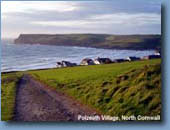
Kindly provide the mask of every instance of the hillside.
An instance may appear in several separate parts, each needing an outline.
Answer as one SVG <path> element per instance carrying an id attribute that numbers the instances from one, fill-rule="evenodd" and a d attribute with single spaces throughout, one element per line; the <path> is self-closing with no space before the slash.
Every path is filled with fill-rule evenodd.
<path id="1" fill-rule="evenodd" d="M 74 99 L 89 107 L 97 109 L 101 113 L 110 115 L 114 116 L 129 115 L 142 115 L 153 116 L 161 114 L 161 64 L 160 66 L 161 60 L 157 59 L 155 60 L 151 60 L 131 62 L 118 63 L 101 65 L 72 67 L 41 70 L 28 71 L 22 72 L 2 73 L 2 86 L 1 90 L 2 94 L 2 100 L 1 104 L 2 108 L 2 120 L 12 120 L 15 113 L 14 112 L 15 105 L 16 87 L 23 74 L 28 74 L 33 76 L 35 80 L 39 81 L 43 84 L 48 86 L 54 90 L 64 93 L 70 96 Z"/>
<path id="2" fill-rule="evenodd" d="M 127 115 L 156 115 L 160 114 L 161 110 L 161 71 L 160 60 L 150 60 L 146 61 L 140 61 L 128 63 L 120 63 L 105 65 L 88 66 L 58 69 L 45 70 L 41 71 L 32 71 L 29 73 L 35 77 L 35 78 L 57 90 L 68 94 L 72 96 L 78 100 L 101 111 L 102 113 L 114 116 Z"/>
<path id="3" fill-rule="evenodd" d="M 44 34 L 21 34 L 18 38 L 14 40 L 14 43 L 19 44 L 39 44 L 48 45 L 67 46 L 71 46 L 90 47 L 98 48 L 113 49 L 126 49 L 137 50 L 156 49 L 160 49 L 161 47 L 161 35 L 118 35 L 98 34 L 58 34 L 54 35 Z"/>

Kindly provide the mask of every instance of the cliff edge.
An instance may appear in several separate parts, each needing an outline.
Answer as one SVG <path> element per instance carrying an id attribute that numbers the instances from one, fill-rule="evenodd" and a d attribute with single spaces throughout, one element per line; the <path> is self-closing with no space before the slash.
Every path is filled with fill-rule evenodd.
<path id="1" fill-rule="evenodd" d="M 161 35 L 119 35 L 99 34 L 56 34 L 52 35 L 48 34 L 20 34 L 20 35 L 16 40 L 15 38 L 14 43 L 19 44 L 39 44 L 48 45 L 67 46 L 71 46 L 90 47 L 98 48 L 111 49 L 126 49 L 137 50 L 156 49 L 160 49 L 161 47 Z"/>

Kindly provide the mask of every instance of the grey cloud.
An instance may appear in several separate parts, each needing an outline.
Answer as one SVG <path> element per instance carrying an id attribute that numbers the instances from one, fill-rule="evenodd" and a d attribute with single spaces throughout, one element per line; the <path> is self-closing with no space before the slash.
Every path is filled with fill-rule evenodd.
<path id="1" fill-rule="evenodd" d="M 54 21 L 59 20 L 57 21 L 70 20 L 78 20 L 91 18 L 92 16 L 99 15 L 109 14 L 120 13 L 136 14 L 139 13 L 153 13 L 160 14 L 161 12 L 160 4 L 158 3 L 154 3 L 150 4 L 150 2 L 145 2 L 147 3 L 143 4 L 139 1 L 140 2 L 132 2 L 132 0 L 128 0 L 126 1 L 130 1 L 125 3 L 121 0 L 112 2 L 110 1 L 106 2 L 98 1 L 96 5 L 96 1 L 89 2 L 77 2 L 78 9 L 72 11 L 66 12 L 49 11 L 44 11 L 30 10 L 30 12 L 27 12 L 9 13 L 5 15 L 9 17 L 9 18 L 13 16 L 20 19 L 21 18 L 25 19 L 26 20 L 50 21 Z"/>
<path id="2" fill-rule="evenodd" d="M 7 34 L 10 32 L 16 31 L 10 34 L 18 35 L 18 33 L 41 33 L 39 32 L 48 33 L 103 33 L 125 34 L 132 33 L 160 33 L 161 29 L 160 28 L 162 24 L 158 21 L 154 23 L 152 19 L 141 18 L 141 22 L 147 23 L 143 25 L 135 24 L 135 19 L 130 20 L 128 21 L 124 21 L 124 25 L 118 23 L 114 23 L 114 19 L 109 21 L 99 18 L 104 15 L 108 15 L 117 14 L 123 13 L 128 15 L 139 14 L 146 14 L 151 15 L 155 14 L 161 16 L 161 8 L 159 0 L 154 0 L 150 1 L 146 0 L 138 1 L 140 0 L 126 0 L 120 0 L 116 1 L 95 1 L 77 2 L 78 9 L 66 12 L 58 12 L 54 10 L 52 11 L 40 11 L 35 9 L 27 12 L 18 12 L 4 13 L 5 18 L 2 19 L 2 33 Z M 34 24 L 32 23 L 35 22 L 42 21 L 46 22 L 57 21 L 83 21 L 81 20 L 97 23 L 90 26 L 72 26 L 68 27 L 60 26 L 45 26 Z M 94 19 L 98 15 L 99 19 Z"/>

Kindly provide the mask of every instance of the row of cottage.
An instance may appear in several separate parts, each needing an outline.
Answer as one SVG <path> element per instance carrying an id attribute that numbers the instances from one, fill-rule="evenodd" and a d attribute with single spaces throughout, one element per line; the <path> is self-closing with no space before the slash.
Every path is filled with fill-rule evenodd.
<path id="1" fill-rule="evenodd" d="M 156 53 L 153 55 L 146 56 L 139 58 L 141 57 L 128 57 L 125 59 L 118 59 L 112 60 L 109 58 L 102 58 L 98 57 L 98 58 L 93 60 L 89 58 L 86 58 L 81 61 L 80 65 L 95 65 L 102 64 L 117 63 L 125 62 L 134 61 L 143 60 L 154 59 L 161 58 L 161 57 L 160 53 Z M 76 63 L 72 63 L 68 61 L 60 61 L 62 62 L 57 62 L 57 67 L 70 67 L 77 66 L 77 65 Z"/>

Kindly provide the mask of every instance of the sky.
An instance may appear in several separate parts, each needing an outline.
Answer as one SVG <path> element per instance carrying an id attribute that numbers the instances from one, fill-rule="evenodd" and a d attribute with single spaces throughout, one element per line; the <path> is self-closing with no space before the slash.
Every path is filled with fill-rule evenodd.
<path id="1" fill-rule="evenodd" d="M 110 34 L 161 34 L 161 4 L 159 0 L 112 0 L 110 1 L 1 1 L 1 30 L 2 38 L 15 38 L 22 34 L 60 34 L 83 33 L 87 33 Z"/>

